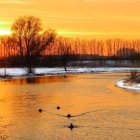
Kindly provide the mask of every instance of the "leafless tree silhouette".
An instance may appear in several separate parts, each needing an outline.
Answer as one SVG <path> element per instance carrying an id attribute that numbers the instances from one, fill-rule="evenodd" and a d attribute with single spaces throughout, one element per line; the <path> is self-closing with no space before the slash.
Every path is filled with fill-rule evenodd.
<path id="1" fill-rule="evenodd" d="M 31 73 L 33 72 L 32 67 L 32 65 L 37 57 L 38 56 L 40 56 L 45 50 L 45 49 L 53 43 L 56 35 L 54 31 L 55 30 L 48 30 L 42 33 L 43 34 L 39 33 L 42 31 L 42 24 L 40 19 L 36 17 L 32 16 L 25 16 L 23 17 L 19 17 L 14 23 L 11 28 L 13 33 L 14 40 L 19 51 L 20 56 L 22 61 L 23 56 L 25 56 L 26 60 L 27 68 L 28 68 L 28 72 Z"/>
<path id="2" fill-rule="evenodd" d="M 70 44 L 68 39 L 66 38 L 62 38 L 60 39 L 59 37 L 58 42 L 58 46 L 61 57 L 62 64 L 63 64 L 65 71 L 67 71 L 67 65 L 69 61 L 70 55 L 71 44 Z"/>

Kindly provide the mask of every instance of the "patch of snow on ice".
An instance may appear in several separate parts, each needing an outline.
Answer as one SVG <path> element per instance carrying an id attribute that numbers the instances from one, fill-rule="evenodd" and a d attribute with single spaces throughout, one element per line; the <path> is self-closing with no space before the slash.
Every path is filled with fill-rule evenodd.
<path id="1" fill-rule="evenodd" d="M 64 70 L 64 68 L 57 67 L 55 68 L 35 68 L 34 70 L 36 75 L 37 74 L 44 74 L 49 75 L 49 74 L 53 75 L 60 74 L 72 74 L 85 73 L 100 72 L 126 72 L 133 71 L 137 70 L 140 71 L 140 68 L 122 68 L 118 67 L 108 68 L 110 67 L 94 68 L 95 67 L 91 68 L 85 68 L 87 67 L 81 68 L 67 67 L 67 71 Z M 22 76 L 27 74 L 27 69 L 25 68 L 6 68 L 6 74 L 10 76 Z M 4 75 L 4 68 L 0 68 L 0 75 Z"/>
<path id="2" fill-rule="evenodd" d="M 133 90 L 140 90 L 140 84 L 136 84 L 126 85 L 124 84 L 125 80 L 119 80 L 116 82 L 116 86 L 120 87 L 121 88 Z"/>

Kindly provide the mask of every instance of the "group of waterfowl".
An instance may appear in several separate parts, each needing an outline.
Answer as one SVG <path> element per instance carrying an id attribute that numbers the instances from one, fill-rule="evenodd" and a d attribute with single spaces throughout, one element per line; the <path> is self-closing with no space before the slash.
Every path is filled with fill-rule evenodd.
<path id="1" fill-rule="evenodd" d="M 68 114 L 66 115 L 57 114 L 50 112 L 48 112 L 48 113 L 59 116 L 63 117 L 67 117 L 69 119 L 72 117 L 76 117 L 85 115 L 90 113 L 95 112 L 102 110 L 104 109 L 98 109 L 91 111 L 82 113 L 75 115 Z M 73 128 L 77 128 L 77 127 L 75 124 L 74 126 L 72 122 L 68 127 L 69 128 L 72 130 Z M 40 108 L 40 109 L 37 110 L 41 113 L 44 111 L 46 110 L 44 110 Z M 59 110 L 61 109 L 60 106 L 57 106 L 56 109 Z"/>
<path id="2" fill-rule="evenodd" d="M 55 115 L 61 116 L 69 118 L 73 117 L 77 117 L 75 116 L 70 115 L 72 114 L 63 115 L 57 114 L 53 114 Z M 75 126 L 71 123 L 68 127 L 69 128 L 72 130 L 74 127 Z M 39 110 L 38 108 L 38 110 L 41 114 L 44 110 L 40 108 Z M 59 110 L 61 109 L 60 106 L 57 106 L 56 109 Z M 50 113 L 52 114 L 54 113 Z"/>

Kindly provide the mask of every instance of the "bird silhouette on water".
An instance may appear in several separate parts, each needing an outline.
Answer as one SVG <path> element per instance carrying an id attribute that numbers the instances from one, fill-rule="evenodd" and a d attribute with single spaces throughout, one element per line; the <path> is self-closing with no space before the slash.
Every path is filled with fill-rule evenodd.
<path id="1" fill-rule="evenodd" d="M 69 127 L 71 130 L 74 128 L 74 125 L 71 123 Z"/>
<path id="2" fill-rule="evenodd" d="M 70 114 L 66 114 L 68 115 L 64 117 L 70 118 L 73 117 L 75 117 Z"/>
<path id="3" fill-rule="evenodd" d="M 97 110 L 86 112 L 75 115 L 68 114 L 66 115 L 57 114 L 50 112 L 48 113 L 55 115 L 63 117 L 67 117 L 68 119 L 74 117 L 82 116 L 90 113 L 102 110 L 104 109 L 97 109 Z"/>
<path id="4" fill-rule="evenodd" d="M 60 110 L 60 106 L 57 106 L 57 110 Z"/>
<path id="5" fill-rule="evenodd" d="M 44 110 L 42 109 L 38 109 L 38 110 L 41 114 Z"/>

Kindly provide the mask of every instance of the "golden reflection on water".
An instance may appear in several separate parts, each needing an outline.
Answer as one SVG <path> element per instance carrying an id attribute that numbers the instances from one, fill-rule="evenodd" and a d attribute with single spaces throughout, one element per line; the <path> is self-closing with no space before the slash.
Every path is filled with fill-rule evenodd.
<path id="1" fill-rule="evenodd" d="M 85 140 L 100 139 L 127 139 L 131 139 L 131 137 L 136 140 L 140 138 L 140 118 L 139 120 L 140 112 L 140 96 L 139 91 L 133 91 L 121 89 L 115 86 L 115 82 L 116 80 L 124 78 L 126 74 L 124 73 L 102 73 L 98 74 L 71 75 L 67 76 L 57 76 L 43 77 L 33 78 L 17 79 L 9 81 L 0 81 L 0 103 L 1 113 L 0 113 L 3 117 L 5 123 L 13 122 L 15 125 L 9 127 L 5 133 L 10 136 L 9 139 L 14 140 L 23 139 L 28 140 L 64 140 L 68 139 L 81 140 Z M 58 114 L 65 115 L 69 113 L 73 115 L 95 110 L 95 111 L 85 115 L 73 118 L 68 120 L 67 118 L 59 116 L 52 114 Z M 79 126 L 83 126 L 76 129 L 72 133 L 65 126 L 70 125 L 68 124 L 73 123 Z M 40 107 L 46 111 L 40 113 L 37 111 Z M 59 105 L 62 108 L 58 111 L 55 107 Z M 96 111 L 96 110 L 101 109 L 103 110 Z"/>
<path id="2" fill-rule="evenodd" d="M 25 78 L 9 80 L 5 80 L 2 82 L 0 83 L 5 84 L 10 84 L 8 83 L 13 84 L 21 84 L 19 85 L 26 84 L 34 84 L 38 83 L 36 84 L 43 83 L 58 82 L 64 82 L 65 80 L 65 78 L 69 77 L 66 75 L 63 76 L 55 76 L 41 77 L 34 77 L 28 78 L 30 77 Z"/>

